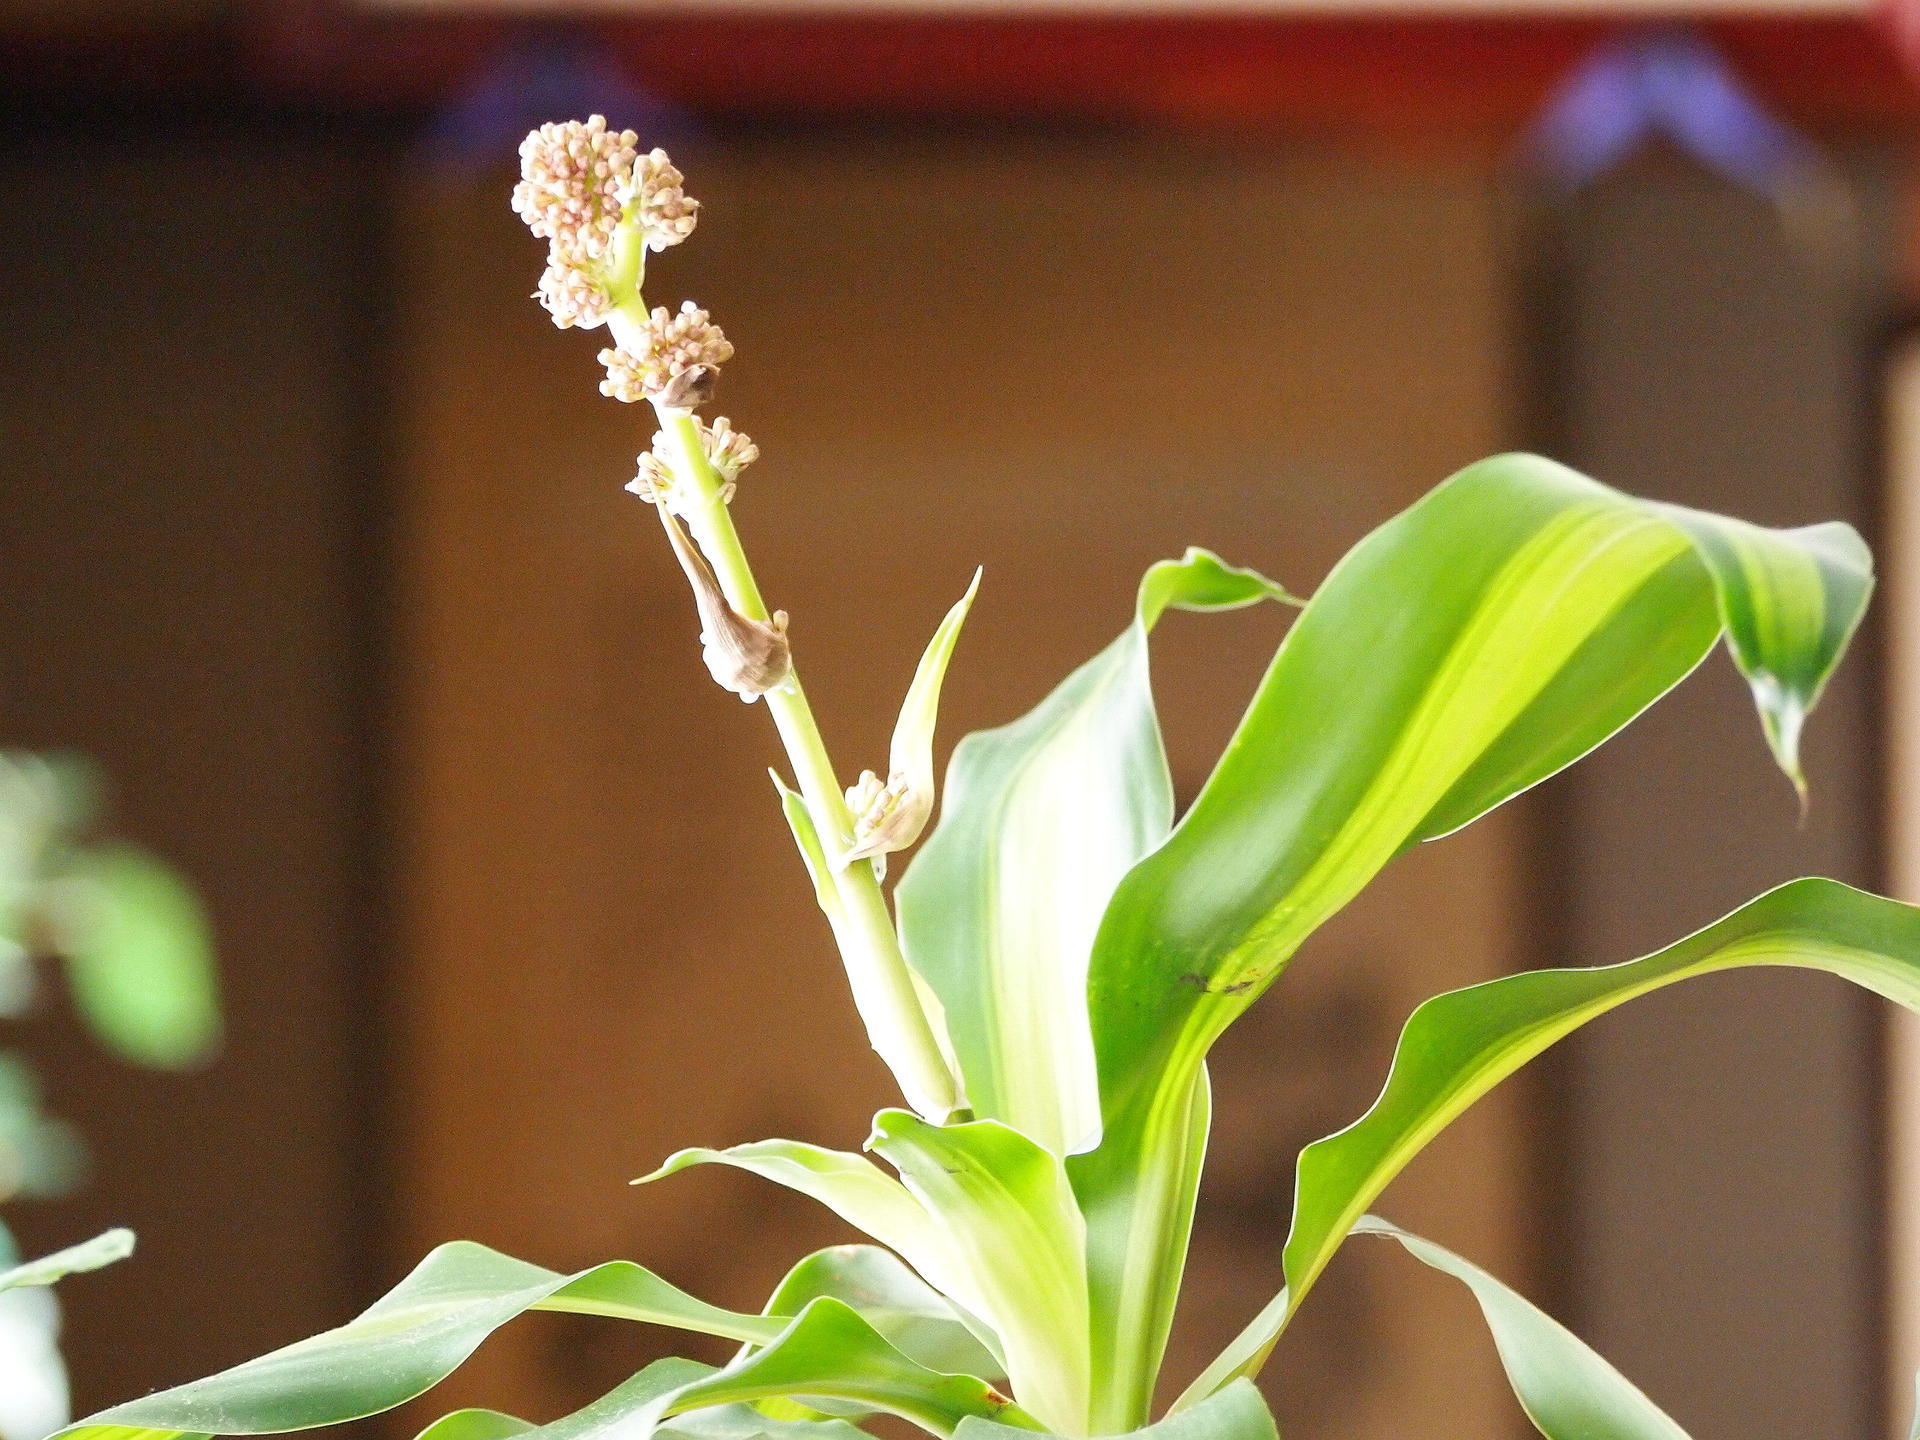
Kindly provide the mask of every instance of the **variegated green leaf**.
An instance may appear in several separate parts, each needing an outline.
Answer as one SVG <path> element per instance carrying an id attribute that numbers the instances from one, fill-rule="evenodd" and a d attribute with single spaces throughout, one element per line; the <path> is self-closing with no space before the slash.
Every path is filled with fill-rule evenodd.
<path id="1" fill-rule="evenodd" d="M 1633 998 L 1698 975 L 1751 966 L 1795 967 L 1830 972 L 1911 1009 L 1920 1010 L 1920 909 L 1823 879 L 1802 879 L 1764 894 L 1714 924 L 1651 956 L 1604 968 L 1527 971 L 1435 997 L 1414 1010 L 1398 1043 L 1387 1083 L 1375 1105 L 1354 1124 L 1307 1147 L 1300 1156 L 1293 1223 L 1284 1256 L 1291 1298 L 1276 1297 L 1189 1395 L 1234 1376 L 1254 1373 L 1349 1231 L 1394 1176 L 1471 1104 L 1531 1059 L 1585 1023 Z"/>
<path id="2" fill-rule="evenodd" d="M 1084 1261 L 1084 1226 L 1059 1156 L 997 1120 L 936 1126 L 904 1110 L 878 1114 L 869 1147 L 891 1163 L 949 1240 L 969 1304 L 997 1335 L 1011 1387 L 1028 1411 L 1049 1426 L 1070 1434 L 1085 1433 L 1089 1408 L 1088 1316 Z"/>
<path id="3" fill-rule="evenodd" d="M 1093 1145 L 1101 1128 L 1098 1086 L 1086 1005 L 1087 962 L 1101 914 L 1122 874 L 1165 837 L 1172 821 L 1173 797 L 1150 690 L 1147 635 L 1167 608 L 1220 611 L 1286 595 L 1271 581 L 1192 549 L 1182 560 L 1154 564 L 1142 580 L 1133 623 L 1018 722 L 962 739 L 949 767 L 941 821 L 903 877 L 896 896 L 907 959 L 938 994 L 974 1113 L 1002 1120 L 1061 1154 Z"/>
<path id="4" fill-rule="evenodd" d="M 1037 1428 L 1024 1410 L 978 1377 L 940 1374 L 918 1364 L 889 1343 L 852 1308 L 829 1296 L 812 1300 L 773 1343 L 745 1354 L 724 1369 L 677 1387 L 630 1411 L 621 1436 L 644 1440 L 664 1421 L 706 1407 L 775 1398 L 796 1398 L 803 1401 L 844 1402 L 897 1415 L 940 1437 L 951 1436 L 961 1421 L 969 1417 L 1001 1421 L 1027 1429 Z"/>
<path id="5" fill-rule="evenodd" d="M 637 1435 L 637 1416 L 664 1395 L 717 1374 L 715 1367 L 679 1358 L 658 1360 L 607 1394 L 557 1421 L 540 1426 L 491 1410 L 462 1410 L 443 1417 L 420 1433 L 416 1440 L 510 1440 L 523 1435 L 535 1440 L 604 1440 Z M 735 1402 L 695 1410 L 660 1424 L 653 1434 L 665 1440 L 860 1440 L 862 1432 L 843 1421 L 774 1419 L 749 1404 Z"/>
<path id="6" fill-rule="evenodd" d="M 1362 542 L 1337 566 L 1285 639 L 1232 743 L 1173 837 L 1126 875 L 1102 921 L 1089 976 L 1107 1140 L 1072 1170 L 1089 1219 L 1094 1313 L 1113 1322 L 1096 1340 L 1096 1371 L 1126 1397 L 1124 1414 L 1141 1414 L 1170 1320 L 1169 1286 L 1130 1257 L 1153 1254 L 1176 1266 L 1186 1174 L 1167 1158 L 1192 1147 L 1187 1133 L 1194 1078 L 1211 1043 L 1272 981 L 1301 943 L 1407 845 L 1454 829 L 1578 757 L 1626 724 L 1701 660 L 1726 622 L 1783 768 L 1798 779 L 1797 731 L 1854 627 L 1871 583 L 1864 549 L 1844 525 L 1778 532 L 1633 499 L 1535 456 L 1500 456 L 1468 468 Z"/>
<path id="7" fill-rule="evenodd" d="M 1172 1415 L 1152 1425 L 1129 1432 L 1118 1440 L 1279 1440 L 1275 1421 L 1263 1398 L 1250 1381 L 1239 1380 L 1192 1408 Z M 1024 1440 L 1024 1432 L 995 1422 L 969 1419 L 962 1422 L 955 1440 Z"/>
<path id="8" fill-rule="evenodd" d="M 880 785 L 871 807 L 856 814 L 854 842 L 840 863 L 877 857 L 907 848 L 918 839 L 932 813 L 935 796 L 933 745 L 941 690 L 948 665 L 979 586 L 981 574 L 977 569 L 967 590 L 941 622 L 922 657 L 902 705 L 890 745 L 888 776 Z"/>
<path id="9" fill-rule="evenodd" d="M 615 1261 L 571 1275 L 558 1274 L 465 1241 L 436 1248 L 402 1283 L 353 1322 L 213 1376 L 113 1407 L 60 1432 L 73 1440 L 170 1440 L 174 1437 L 269 1434 L 344 1422 L 386 1411 L 424 1392 L 453 1371 L 498 1327 L 527 1310 L 561 1311 L 654 1323 L 767 1345 L 791 1328 L 781 1319 L 732 1313 L 697 1300 L 636 1265 Z"/>
<path id="10" fill-rule="evenodd" d="M 893 1345 L 918 1362 L 941 1372 L 972 1374 L 994 1381 L 1004 1375 L 1004 1366 L 979 1339 L 954 1307 L 891 1252 L 873 1245 L 855 1244 L 830 1247 L 806 1257 L 788 1273 L 767 1303 L 765 1314 L 787 1317 L 796 1315 L 809 1301 L 828 1295 L 851 1306 Z"/>

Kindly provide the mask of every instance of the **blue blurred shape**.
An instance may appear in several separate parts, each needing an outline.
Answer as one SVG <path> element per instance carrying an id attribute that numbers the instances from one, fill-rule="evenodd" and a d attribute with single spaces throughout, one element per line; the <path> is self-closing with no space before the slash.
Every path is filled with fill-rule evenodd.
<path id="1" fill-rule="evenodd" d="M 1706 168 L 1736 184 L 1775 198 L 1819 165 L 1819 154 L 1811 142 L 1767 110 L 1739 79 L 1715 47 L 1691 30 L 1662 29 L 1623 36 L 1602 44 L 1567 77 L 1530 128 L 1524 147 L 1528 158 L 1562 188 L 1575 189 L 1592 182 L 1656 137 L 1667 139 Z"/>
<path id="2" fill-rule="evenodd" d="M 611 126 L 636 130 L 643 149 L 658 145 L 673 146 L 693 129 L 684 113 L 631 83 L 605 44 L 588 32 L 561 31 L 515 39 L 482 66 L 466 90 L 433 121 L 425 141 L 429 159 L 446 167 L 494 166 L 513 153 L 526 132 L 549 120 L 584 119 L 595 113 L 606 116 Z"/>

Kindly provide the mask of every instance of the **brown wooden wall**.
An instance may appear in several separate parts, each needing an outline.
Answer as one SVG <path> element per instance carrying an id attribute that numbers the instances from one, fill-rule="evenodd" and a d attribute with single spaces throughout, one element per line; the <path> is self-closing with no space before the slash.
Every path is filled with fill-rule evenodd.
<path id="1" fill-rule="evenodd" d="M 372 491 L 364 440 L 366 306 L 378 247 L 360 151 L 318 135 L 281 132 L 273 144 L 211 130 L 47 124 L 11 134 L 0 167 L 9 199 L 0 220 L 0 742 L 81 751 L 100 762 L 116 787 L 116 825 L 179 864 L 206 898 L 217 930 L 230 1020 L 227 1052 L 202 1075 L 149 1076 L 104 1057 L 54 1001 L 45 1023 L 19 1029 L 49 1083 L 49 1107 L 81 1129 L 95 1156 L 91 1183 L 70 1202 L 8 1209 L 32 1249 L 77 1239 L 113 1222 L 137 1227 L 138 1259 L 63 1289 L 78 1403 L 89 1408 L 239 1360 L 341 1319 L 360 1297 L 379 1181 L 368 1169 L 371 1031 L 365 1003 L 377 901 L 369 744 Z"/>

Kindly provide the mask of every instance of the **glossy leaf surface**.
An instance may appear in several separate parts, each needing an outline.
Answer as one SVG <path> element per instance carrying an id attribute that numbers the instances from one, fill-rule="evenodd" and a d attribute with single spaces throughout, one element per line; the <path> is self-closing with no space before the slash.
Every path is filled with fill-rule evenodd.
<path id="1" fill-rule="evenodd" d="M 1210 1044 L 1272 981 L 1300 944 L 1407 845 L 1451 831 L 1592 749 L 1686 675 L 1727 625 L 1782 766 L 1798 781 L 1797 730 L 1857 621 L 1871 583 L 1865 549 L 1844 525 L 1778 532 L 1631 498 L 1539 457 L 1510 455 L 1472 465 L 1363 541 L 1336 567 L 1282 643 L 1246 717 L 1195 804 L 1168 842 L 1127 873 L 1101 924 L 1088 981 L 1108 1140 L 1074 1170 L 1093 1230 L 1095 1312 L 1122 1315 L 1132 1354 L 1116 1351 L 1102 1363 L 1140 1402 L 1157 1360 L 1167 1317 L 1129 1313 L 1167 1287 L 1142 1287 L 1111 1260 L 1142 1248 L 1171 1254 L 1171 1236 L 1154 1237 L 1155 1216 L 1178 1218 L 1169 1155 L 1184 1145 L 1194 1077 Z"/>
<path id="2" fill-rule="evenodd" d="M 981 1315 L 997 1335 L 1012 1388 L 1027 1410 L 1045 1423 L 1073 1434 L 1085 1432 L 1089 1402 L 1089 1319 L 1084 1263 L 1084 1226 L 1060 1157 L 1001 1122 L 991 1120 L 938 1126 L 900 1109 L 878 1114 L 869 1147 L 892 1164 L 950 1242 L 953 1261 L 963 1273 L 967 1306 Z"/>
<path id="3" fill-rule="evenodd" d="M 78 1440 L 165 1440 L 168 1436 L 265 1434 L 338 1423 L 380 1413 L 424 1392 L 459 1366 L 493 1330 L 527 1310 L 553 1310 L 649 1322 L 763 1344 L 786 1332 L 787 1322 L 767 1317 L 742 1315 L 706 1305 L 629 1262 L 613 1262 L 571 1275 L 558 1274 L 468 1242 L 436 1248 L 403 1282 L 353 1322 L 202 1380 L 113 1407 L 61 1432 Z"/>
<path id="4" fill-rule="evenodd" d="M 1286 595 L 1274 582 L 1193 549 L 1182 560 L 1158 562 L 1143 576 L 1133 622 L 1107 649 L 1078 669 L 1036 708 L 1012 724 L 963 738 L 949 765 L 941 821 L 899 883 L 897 898 L 903 944 L 909 961 L 940 998 L 971 1106 L 980 1117 L 1000 1119 L 1060 1154 L 1092 1146 L 1101 1129 L 1098 1086 L 1086 998 L 1088 960 L 1102 912 L 1125 871 L 1166 838 L 1174 803 L 1149 682 L 1148 635 L 1167 608 L 1219 611 Z"/>
<path id="5" fill-rule="evenodd" d="M 1466 1108 L 1531 1059 L 1585 1023 L 1640 995 L 1692 977 L 1747 966 L 1796 967 L 1833 973 L 1911 1009 L 1920 1010 L 1920 910 L 1831 881 L 1803 878 L 1766 893 L 1718 922 L 1651 956 L 1609 967 L 1528 971 L 1435 997 L 1414 1010 L 1398 1043 L 1387 1083 L 1373 1107 L 1351 1126 L 1307 1147 L 1300 1155 L 1293 1222 L 1284 1258 L 1292 1300 L 1283 1292 L 1247 1328 L 1196 1387 L 1255 1372 L 1353 1225 L 1399 1171 Z"/>
<path id="6" fill-rule="evenodd" d="M 764 1308 L 767 1314 L 790 1318 L 816 1297 L 830 1296 L 848 1304 L 903 1353 L 931 1369 L 949 1373 L 973 1374 L 992 1380 L 1004 1374 L 1002 1364 L 981 1343 L 952 1305 L 891 1252 L 874 1245 L 855 1244 L 830 1247 L 806 1257 L 787 1274 Z"/>

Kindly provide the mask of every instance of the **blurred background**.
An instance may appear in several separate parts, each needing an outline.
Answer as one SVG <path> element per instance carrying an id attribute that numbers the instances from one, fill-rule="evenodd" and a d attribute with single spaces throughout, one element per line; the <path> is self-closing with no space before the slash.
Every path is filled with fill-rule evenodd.
<path id="1" fill-rule="evenodd" d="M 709 305 L 739 348 L 720 406 L 762 445 L 735 509 L 772 601 L 789 610 L 840 762 L 873 764 L 924 636 L 979 562 L 988 578 L 947 688 L 943 738 L 1013 718 L 1121 627 L 1140 568 L 1195 542 L 1308 589 L 1351 542 L 1461 464 L 1502 447 L 1540 448 L 1630 490 L 1787 524 L 1844 516 L 1873 538 L 1894 581 L 1810 735 L 1814 806 L 1803 825 L 1724 659 L 1574 773 L 1392 868 L 1224 1044 L 1216 1147 L 1175 1368 L 1183 1381 L 1277 1286 L 1294 1151 L 1365 1108 L 1404 1016 L 1427 993 L 1521 967 L 1612 962 L 1659 946 L 1783 877 L 1814 870 L 1920 899 L 1919 676 L 1902 663 L 1920 606 L 1920 364 L 1910 352 L 1917 16 L 1830 0 L 1676 2 L 999 0 L 3 0 L 0 57 L 0 746 L 84 752 L 113 782 L 115 823 L 189 876 L 211 914 L 224 972 L 225 1050 L 201 1071 L 155 1075 L 102 1057 L 58 984 L 15 1037 L 93 1160 L 74 1195 L 7 1210 L 29 1252 L 125 1222 L 142 1234 L 138 1259 L 63 1289 L 81 1410 L 200 1374 L 347 1318 L 441 1239 L 471 1237 L 560 1270 L 631 1256 L 715 1301 L 753 1308 L 801 1250 L 844 1237 L 824 1211 L 730 1171 L 626 1188 L 674 1147 L 785 1135 L 852 1147 L 890 1090 L 863 1040 L 763 779 L 778 752 L 764 716 L 705 683 L 678 571 L 625 481 L 653 426 L 596 394 L 595 338 L 558 332 L 529 298 L 542 256 L 506 205 L 519 137 L 536 122 L 600 112 L 671 149 L 705 208 L 696 241 L 657 262 L 651 300 Z M 1645 998 L 1511 1084 L 1407 1173 L 1382 1207 L 1520 1283 L 1702 1437 L 1903 1435 L 1920 1338 L 1920 1180 L 1906 1181 L 1920 1088 L 1907 1034 L 1838 981 L 1751 973 Z M 1345 1258 L 1268 1379 L 1289 1435 L 1479 1440 L 1528 1434 L 1466 1299 L 1377 1246 Z M 550 1418 L 604 1390 L 671 1337 L 540 1315 L 505 1330 L 436 1399 Z M 1275 616 L 1163 626 L 1156 663 L 1177 782 L 1195 791 L 1277 638 Z"/>

